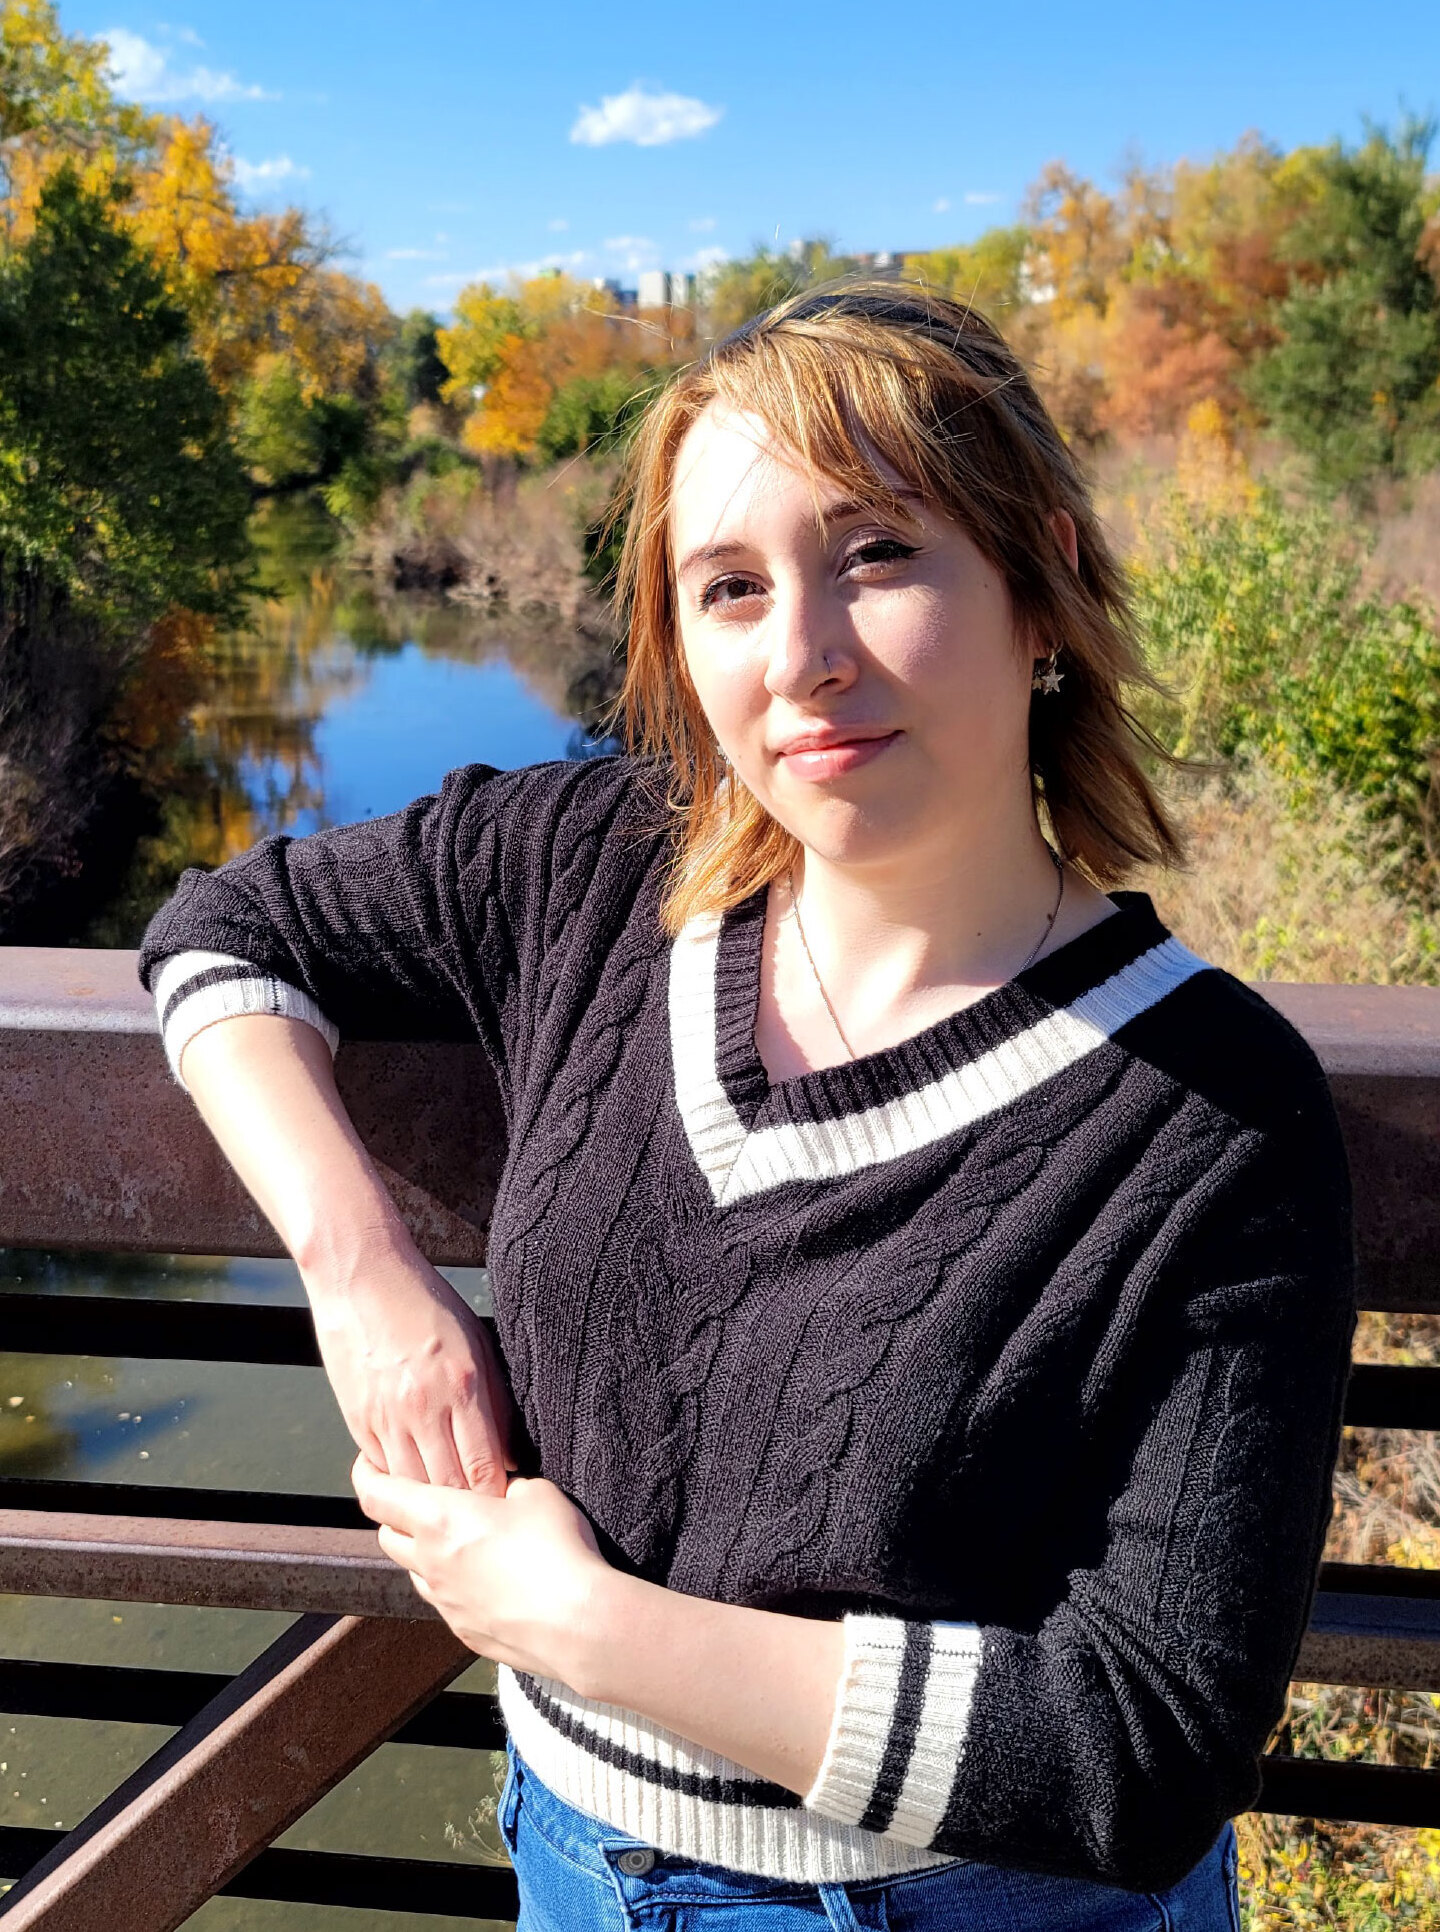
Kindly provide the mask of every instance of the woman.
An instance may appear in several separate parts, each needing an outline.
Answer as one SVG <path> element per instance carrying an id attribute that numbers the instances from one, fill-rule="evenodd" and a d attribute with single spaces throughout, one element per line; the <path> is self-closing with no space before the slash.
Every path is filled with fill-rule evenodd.
<path id="1" fill-rule="evenodd" d="M 303 1271 L 330 1380 L 358 1445 L 355 1490 L 422 1597 L 499 1670 L 512 1756 L 500 1823 L 519 1871 L 523 1925 L 1103 1928 L 1238 1927 L 1233 1814 L 1249 1806 L 1306 1621 L 1326 1526 L 1354 1315 L 1346 1169 L 1324 1080 L 1305 1044 L 1263 1000 L 1174 941 L 1142 894 L 1102 890 L 1178 844 L 1141 767 L 1122 688 L 1143 675 L 1128 632 L 1123 584 L 1074 463 L 1020 366 L 982 317 L 916 290 L 864 285 L 799 296 L 719 344 L 653 404 L 630 463 L 621 587 L 631 629 L 625 705 L 640 756 L 506 772 L 471 766 L 392 819 L 261 845 L 208 877 L 188 872 L 143 951 L 174 1068 Z M 493 1059 L 509 1130 L 489 1255 L 502 1360 L 402 1227 L 338 1100 L 330 1066 L 337 1035 L 481 1038 Z"/>

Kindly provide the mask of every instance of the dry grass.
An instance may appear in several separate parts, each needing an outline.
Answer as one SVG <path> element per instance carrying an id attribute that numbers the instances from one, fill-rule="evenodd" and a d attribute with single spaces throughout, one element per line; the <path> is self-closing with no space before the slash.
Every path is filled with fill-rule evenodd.
<path id="1" fill-rule="evenodd" d="M 595 600 L 581 569 L 579 531 L 599 510 L 609 474 L 599 465 L 576 461 L 544 474 L 521 477 L 501 468 L 490 478 L 468 467 L 440 477 L 424 477 L 386 498 L 377 521 L 355 542 L 354 559 L 392 589 L 437 591 L 456 602 L 524 617 L 557 616 L 564 620 L 595 619 Z"/>
<path id="2" fill-rule="evenodd" d="M 1383 829 L 1368 822 L 1360 805 L 1332 783 L 1310 782 L 1302 797 L 1264 766 L 1250 765 L 1227 773 L 1170 779 L 1168 797 L 1189 838 L 1190 857 L 1185 871 L 1152 869 L 1136 876 L 1134 883 L 1152 894 L 1162 918 L 1200 955 L 1246 979 L 1335 983 L 1440 983 L 1440 924 L 1419 912 L 1401 892 L 1396 861 Z"/>
<path id="3" fill-rule="evenodd" d="M 1376 584 L 1397 597 L 1419 593 L 1440 610 L 1440 473 L 1433 473 L 1414 482 L 1387 490 L 1378 498 L 1373 518 L 1377 543 L 1370 561 L 1369 576 Z"/>

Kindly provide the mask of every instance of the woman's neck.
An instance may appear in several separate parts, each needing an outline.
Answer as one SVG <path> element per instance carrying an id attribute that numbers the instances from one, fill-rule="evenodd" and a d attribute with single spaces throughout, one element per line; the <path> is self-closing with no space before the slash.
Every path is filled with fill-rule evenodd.
<path id="1" fill-rule="evenodd" d="M 1115 912 L 1114 903 L 1068 867 L 1062 878 L 1032 816 L 1014 838 L 987 842 L 985 850 L 933 850 L 900 865 L 846 866 L 807 850 L 793 869 L 794 901 L 784 880 L 770 893 L 756 1045 L 773 1080 L 884 1048 L 916 1034 L 1014 976 L 1033 955 L 1040 958 Z"/>

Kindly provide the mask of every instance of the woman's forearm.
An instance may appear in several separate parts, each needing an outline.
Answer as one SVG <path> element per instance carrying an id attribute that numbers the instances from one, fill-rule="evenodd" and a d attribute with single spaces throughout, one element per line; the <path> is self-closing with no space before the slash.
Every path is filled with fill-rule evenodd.
<path id="1" fill-rule="evenodd" d="M 221 1148 L 299 1266 L 314 1315 L 319 1352 L 345 1421 L 358 1447 L 383 1469 L 433 1483 L 502 1494 L 509 1462 L 510 1397 L 486 1327 L 420 1253 L 340 1099 L 326 1038 L 307 1022 L 266 1013 L 228 1016 L 196 1034 L 183 1049 L 180 1073 Z"/>
<path id="2" fill-rule="evenodd" d="M 385 1255 L 403 1262 L 415 1255 L 414 1245 L 339 1096 L 329 1047 L 315 1028 L 302 1021 L 266 1014 L 231 1016 L 204 1029 L 185 1046 L 180 1072 L 207 1126 L 300 1269 L 312 1294 L 347 1287 L 363 1262 L 370 1269 Z"/>
<path id="3" fill-rule="evenodd" d="M 814 1784 L 826 1748 L 844 1661 L 843 1624 L 711 1602 L 613 1571 L 597 1592 L 590 1629 L 577 1635 L 576 1688 L 584 1695 L 633 1711 L 802 1795 Z"/>

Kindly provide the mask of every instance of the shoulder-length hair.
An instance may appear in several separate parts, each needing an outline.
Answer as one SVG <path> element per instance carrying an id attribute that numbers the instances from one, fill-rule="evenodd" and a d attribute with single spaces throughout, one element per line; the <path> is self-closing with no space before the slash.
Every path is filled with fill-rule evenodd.
<path id="1" fill-rule="evenodd" d="M 1141 764 L 1142 745 L 1157 750 L 1123 703 L 1126 685 L 1152 682 L 1135 642 L 1124 576 L 1103 532 L 1082 474 L 1018 358 L 982 314 L 918 287 L 860 281 L 797 294 L 722 339 L 671 382 L 649 407 L 631 446 L 611 515 L 625 522 L 615 590 L 628 630 L 628 666 L 618 708 L 632 750 L 667 773 L 677 836 L 662 909 L 667 930 L 737 904 L 794 864 L 798 844 L 725 765 L 687 670 L 679 635 L 670 512 L 679 447 L 689 427 L 712 402 L 759 417 L 813 478 L 829 478 L 851 499 L 877 510 L 904 510 L 877 457 L 928 505 L 962 527 L 1008 584 L 1019 643 L 1058 651 L 1063 685 L 1031 701 L 1030 764 L 1035 795 L 1057 849 L 1101 887 L 1120 882 L 1134 863 L 1179 860 L 1181 843 Z M 1079 571 L 1072 569 L 1051 524 L 1061 509 L 1074 518 L 1079 548 Z"/>

